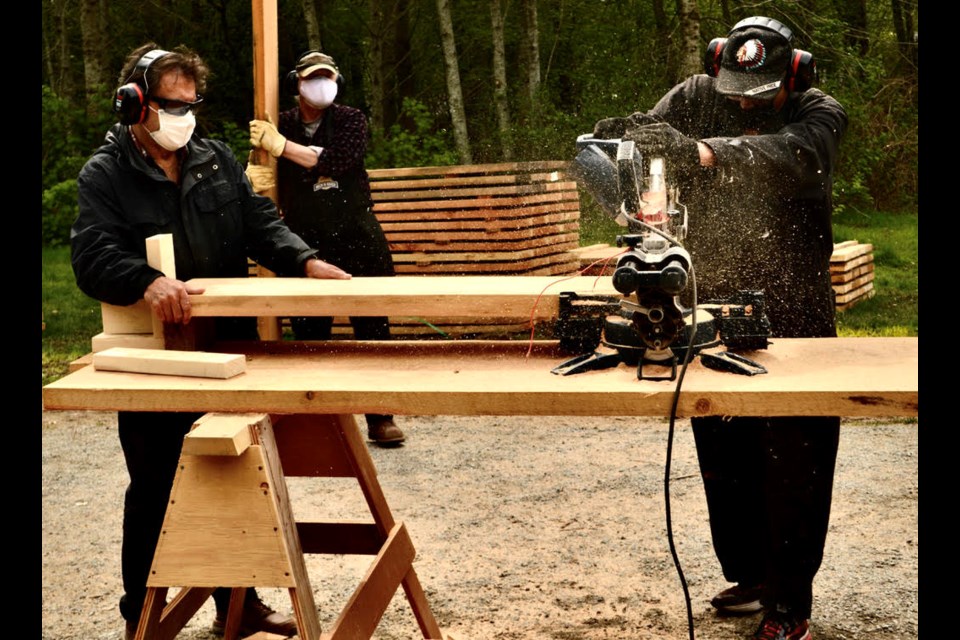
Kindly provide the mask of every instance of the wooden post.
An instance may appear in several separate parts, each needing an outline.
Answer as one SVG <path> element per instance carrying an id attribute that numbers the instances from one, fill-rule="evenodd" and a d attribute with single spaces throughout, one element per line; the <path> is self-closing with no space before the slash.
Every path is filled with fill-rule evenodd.
<path id="1" fill-rule="evenodd" d="M 254 118 L 262 120 L 268 119 L 276 123 L 279 119 L 279 76 L 278 53 L 277 0 L 252 0 L 254 91 Z M 274 317 L 262 317 L 257 319 L 261 340 L 279 340 L 281 336 L 279 319 Z M 261 149 L 253 152 L 249 161 L 256 160 L 255 164 L 269 166 L 275 169 L 276 161 L 267 151 Z M 276 202 L 277 198 L 276 186 L 265 194 Z M 260 277 L 267 277 L 275 275 L 260 266 Z"/>

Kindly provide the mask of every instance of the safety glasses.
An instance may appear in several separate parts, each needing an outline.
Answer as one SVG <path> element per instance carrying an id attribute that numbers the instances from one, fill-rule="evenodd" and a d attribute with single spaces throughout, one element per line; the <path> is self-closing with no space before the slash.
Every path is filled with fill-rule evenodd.
<path id="1" fill-rule="evenodd" d="M 151 96 L 150 99 L 158 104 L 161 109 L 174 116 L 183 116 L 190 112 L 195 112 L 198 107 L 203 101 L 203 97 L 198 94 L 196 100 L 192 102 L 186 102 L 178 100 L 167 99 L 156 96 Z"/>

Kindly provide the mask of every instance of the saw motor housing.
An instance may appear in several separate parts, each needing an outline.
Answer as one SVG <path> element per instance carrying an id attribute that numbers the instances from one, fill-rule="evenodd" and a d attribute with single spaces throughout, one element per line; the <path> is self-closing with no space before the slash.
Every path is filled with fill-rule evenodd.
<path id="1" fill-rule="evenodd" d="M 617 245 L 628 249 L 618 260 L 612 279 L 613 287 L 624 296 L 617 303 L 597 304 L 595 300 L 586 306 L 585 299 L 567 298 L 558 325 L 562 345 L 595 348 L 600 344 L 615 350 L 619 361 L 636 366 L 639 379 L 675 379 L 678 357 L 723 343 L 732 348 L 765 349 L 770 326 L 764 314 L 763 293 L 758 291 L 741 292 L 733 298 L 696 307 L 696 326 L 692 323 L 693 309 L 684 307 L 679 298 L 686 289 L 692 269 L 691 256 L 681 243 L 687 232 L 687 211 L 678 199 L 678 190 L 671 187 L 663 158 L 643 158 L 630 140 L 595 139 L 587 133 L 577 139 L 578 155 L 570 170 L 607 213 L 631 232 L 617 237 Z M 616 365 L 597 353 L 577 357 L 554 370 L 565 375 L 589 369 Z M 644 374 L 645 363 L 668 367 L 668 375 Z M 574 329 L 575 335 L 564 335 L 565 330 Z"/>

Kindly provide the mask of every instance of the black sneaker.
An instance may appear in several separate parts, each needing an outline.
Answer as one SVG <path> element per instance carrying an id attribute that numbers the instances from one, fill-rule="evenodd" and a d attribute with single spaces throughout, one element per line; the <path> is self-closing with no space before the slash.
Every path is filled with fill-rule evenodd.
<path id="1" fill-rule="evenodd" d="M 763 594 L 763 585 L 750 586 L 737 584 L 720 592 L 711 601 L 711 605 L 723 613 L 734 615 L 743 615 L 755 613 L 762 610 L 761 598 Z"/>
<path id="2" fill-rule="evenodd" d="M 812 636 L 809 630 L 809 621 L 781 611 L 770 611 L 763 619 L 753 636 L 753 640 L 812 640 Z"/>

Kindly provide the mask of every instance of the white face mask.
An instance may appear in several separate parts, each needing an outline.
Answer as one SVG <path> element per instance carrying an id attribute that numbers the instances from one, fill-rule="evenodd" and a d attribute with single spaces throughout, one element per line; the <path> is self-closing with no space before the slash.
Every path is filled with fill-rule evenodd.
<path id="1" fill-rule="evenodd" d="M 299 84 L 299 90 L 300 96 L 316 109 L 324 109 L 334 102 L 337 94 L 338 88 L 336 81 L 329 78 L 322 77 L 305 80 L 301 80 Z"/>
<path id="2" fill-rule="evenodd" d="M 175 151 L 185 146 L 193 134 L 196 124 L 195 116 L 191 111 L 182 116 L 174 116 L 162 109 L 158 111 L 152 108 L 159 116 L 159 130 L 150 133 L 151 138 L 159 145 L 169 151 Z"/>

